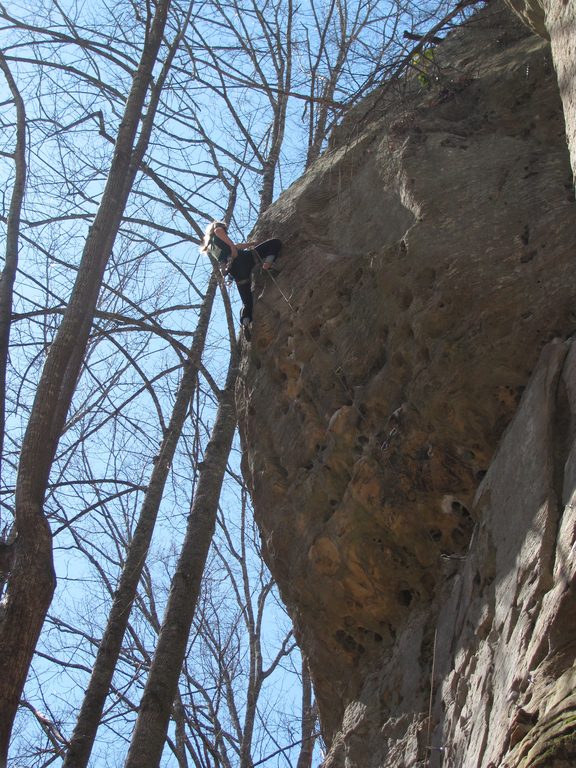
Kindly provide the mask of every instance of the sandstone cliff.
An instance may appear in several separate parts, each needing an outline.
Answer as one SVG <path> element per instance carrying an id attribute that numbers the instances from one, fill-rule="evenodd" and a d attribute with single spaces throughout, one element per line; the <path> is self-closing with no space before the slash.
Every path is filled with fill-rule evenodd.
<path id="1" fill-rule="evenodd" d="M 562 107 L 548 43 L 528 30 L 501 4 L 494 2 L 435 50 L 433 88 L 423 89 L 414 78 L 378 90 L 337 130 L 330 149 L 267 213 L 259 225 L 260 234 L 281 236 L 286 244 L 277 278 L 257 276 L 253 339 L 245 346 L 237 395 L 247 477 L 267 559 L 295 623 L 299 641 L 308 657 L 329 752 L 325 768 L 406 768 L 425 765 L 458 768 L 563 768 L 576 764 L 574 541 L 576 528 L 573 500 L 576 477 L 576 352 L 569 340 L 576 327 L 576 209 Z"/>
<path id="2" fill-rule="evenodd" d="M 567 138 L 570 150 L 575 182 L 576 182 L 576 4 L 571 0 L 506 0 L 518 14 L 536 33 L 550 40 L 553 61 L 557 74 L 557 79 L 564 110 Z"/>

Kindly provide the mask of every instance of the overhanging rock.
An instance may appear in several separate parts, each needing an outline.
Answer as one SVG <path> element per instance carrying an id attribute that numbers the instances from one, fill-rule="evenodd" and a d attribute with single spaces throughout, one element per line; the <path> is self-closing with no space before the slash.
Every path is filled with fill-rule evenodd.
<path id="1" fill-rule="evenodd" d="M 474 507 L 473 499 L 543 347 L 553 338 L 567 338 L 575 328 L 576 209 L 560 99 L 547 43 L 532 35 L 500 3 L 493 3 L 436 50 L 441 81 L 424 91 L 414 79 L 375 93 L 343 122 L 328 151 L 267 213 L 259 224 L 258 236 L 279 236 L 286 242 L 277 279 L 258 275 L 252 343 L 245 346 L 237 395 L 246 474 L 268 562 L 295 623 L 298 638 L 309 660 L 326 738 L 332 749 L 325 766 L 357 767 L 417 765 L 433 734 L 437 744 L 454 725 L 451 720 L 427 722 L 438 610 L 448 598 L 447 583 L 461 576 L 473 532 L 488 517 L 484 503 Z M 463 670 L 455 655 L 458 647 L 447 640 L 442 686 Z M 479 566 L 480 580 L 494 578 L 491 559 Z M 481 755 L 478 761 L 453 765 L 489 767 Z"/>

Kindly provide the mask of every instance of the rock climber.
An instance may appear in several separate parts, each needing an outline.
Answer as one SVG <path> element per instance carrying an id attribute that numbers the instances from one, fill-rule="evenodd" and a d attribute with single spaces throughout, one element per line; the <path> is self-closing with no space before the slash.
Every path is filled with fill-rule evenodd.
<path id="1" fill-rule="evenodd" d="M 201 251 L 210 253 L 218 262 L 224 275 L 230 275 L 236 283 L 243 305 L 240 318 L 243 329 L 248 332 L 252 321 L 253 299 L 251 287 L 251 272 L 257 262 L 261 262 L 263 270 L 270 270 L 282 247 L 282 241 L 276 238 L 260 242 L 234 243 L 227 234 L 227 223 L 220 221 L 214 221 L 206 228 Z"/>

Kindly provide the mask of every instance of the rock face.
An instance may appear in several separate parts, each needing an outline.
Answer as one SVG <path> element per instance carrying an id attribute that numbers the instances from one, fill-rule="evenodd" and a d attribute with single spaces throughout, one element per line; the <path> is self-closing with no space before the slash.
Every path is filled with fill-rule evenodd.
<path id="1" fill-rule="evenodd" d="M 438 690 L 432 721 L 436 726 L 432 744 L 446 751 L 445 765 L 567 768 L 576 765 L 576 669 L 573 665 L 576 646 L 576 444 L 573 437 L 576 424 L 576 343 L 551 343 L 544 350 L 517 412 L 479 489 L 474 507 L 480 521 L 465 561 L 454 575 L 438 621 L 436 669 Z"/>
<path id="2" fill-rule="evenodd" d="M 565 115 L 567 139 L 570 149 L 575 182 L 576 182 L 576 4 L 571 0 L 506 0 L 509 4 L 528 25 L 537 33 L 550 40 L 554 65 L 556 69 L 559 87 Z"/>
<path id="3" fill-rule="evenodd" d="M 277 277 L 257 276 L 252 342 L 245 345 L 237 395 L 247 477 L 267 559 L 289 609 L 312 672 L 328 752 L 325 768 L 405 768 L 421 765 L 461 768 L 563 768 L 576 762 L 573 661 L 575 646 L 574 573 L 576 449 L 572 445 L 576 412 L 576 363 L 569 339 L 576 325 L 576 213 L 561 103 L 547 42 L 529 32 L 504 6 L 494 2 L 436 49 L 429 90 L 413 79 L 377 91 L 340 126 L 329 151 L 265 214 L 257 234 L 282 237 L 285 247 Z"/>

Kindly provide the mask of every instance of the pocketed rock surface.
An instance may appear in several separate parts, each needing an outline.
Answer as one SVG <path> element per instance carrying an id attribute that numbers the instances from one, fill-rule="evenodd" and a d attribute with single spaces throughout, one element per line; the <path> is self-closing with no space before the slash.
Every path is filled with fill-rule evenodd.
<path id="1" fill-rule="evenodd" d="M 567 140 L 570 150 L 574 180 L 576 184 L 576 4 L 571 0 L 507 0 L 508 4 L 513 8 L 528 26 L 543 37 L 550 40 L 552 59 L 556 72 L 560 95 L 563 103 Z"/>
<path id="2" fill-rule="evenodd" d="M 328 151 L 260 220 L 256 237 L 279 236 L 285 243 L 276 277 L 257 275 L 252 342 L 244 345 L 237 395 L 245 477 L 251 491 L 266 558 L 294 622 L 298 639 L 309 661 L 328 751 L 325 768 L 406 768 L 426 765 L 459 768 L 560 768 L 575 764 L 574 725 L 574 491 L 576 371 L 570 338 L 576 326 L 576 210 L 562 108 L 548 42 L 528 31 L 503 4 L 494 1 L 435 50 L 432 88 L 424 88 L 413 78 L 379 89 L 349 115 L 335 133 Z"/>

